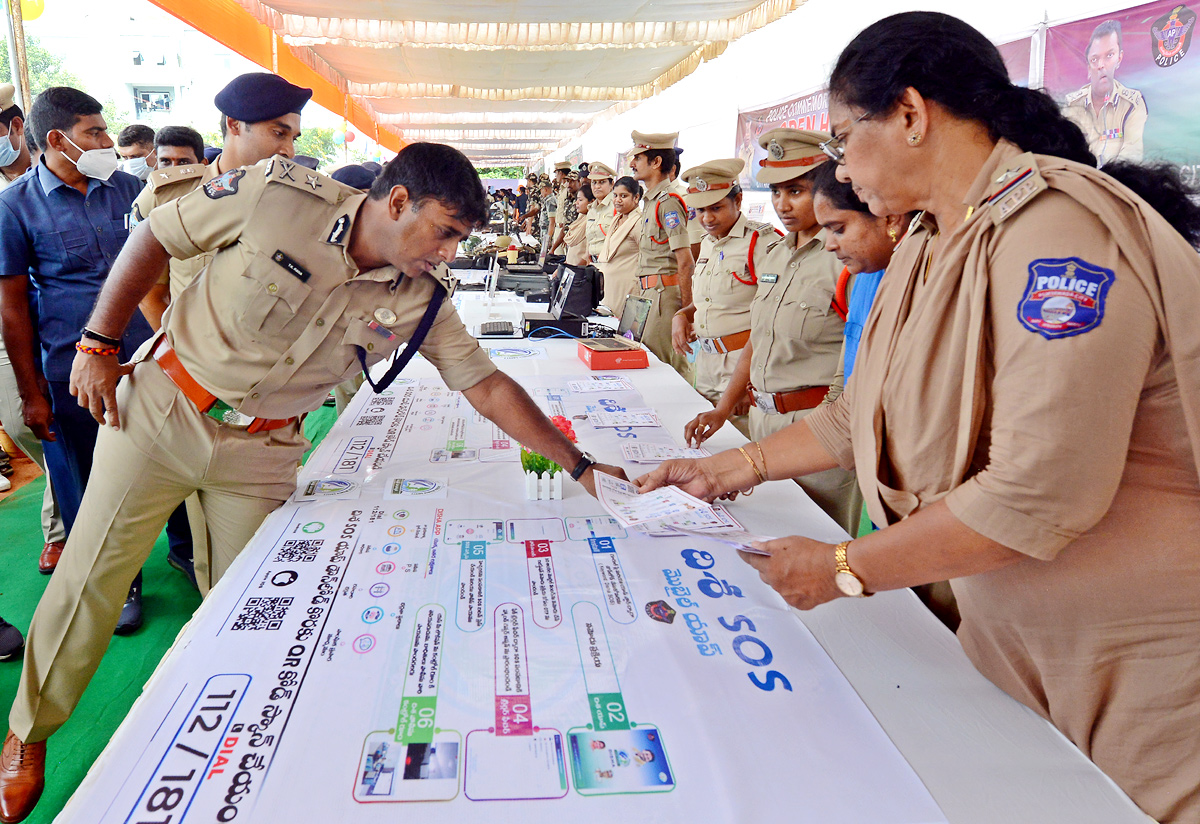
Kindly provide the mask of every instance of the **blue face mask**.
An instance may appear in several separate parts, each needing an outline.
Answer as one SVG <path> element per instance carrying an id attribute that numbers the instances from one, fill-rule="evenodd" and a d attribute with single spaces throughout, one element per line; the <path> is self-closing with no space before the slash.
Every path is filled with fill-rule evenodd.
<path id="1" fill-rule="evenodd" d="M 10 128 L 7 136 L 0 138 L 0 167 L 6 167 L 14 164 L 20 155 L 20 149 L 19 144 L 15 149 L 13 145 L 13 133 Z"/>

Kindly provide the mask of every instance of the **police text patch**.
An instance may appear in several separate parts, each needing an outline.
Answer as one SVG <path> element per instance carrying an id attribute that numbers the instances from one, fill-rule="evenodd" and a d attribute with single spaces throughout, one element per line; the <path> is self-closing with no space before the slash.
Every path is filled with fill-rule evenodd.
<path id="1" fill-rule="evenodd" d="M 673 210 L 667 212 L 664 216 L 663 221 L 666 228 L 672 230 L 680 226 L 681 221 L 679 213 Z"/>
<path id="2" fill-rule="evenodd" d="M 235 169 L 211 180 L 204 184 L 203 188 L 207 196 L 212 199 L 218 199 L 225 196 L 236 194 L 238 190 L 238 183 L 245 174 L 245 169 Z"/>
<path id="3" fill-rule="evenodd" d="M 1050 340 L 1086 333 L 1099 326 L 1103 318 L 1107 293 L 1115 279 L 1113 271 L 1074 257 L 1060 259 L 1038 259 L 1029 263 L 1029 280 L 1018 307 L 1018 318 L 1022 325 Z"/>

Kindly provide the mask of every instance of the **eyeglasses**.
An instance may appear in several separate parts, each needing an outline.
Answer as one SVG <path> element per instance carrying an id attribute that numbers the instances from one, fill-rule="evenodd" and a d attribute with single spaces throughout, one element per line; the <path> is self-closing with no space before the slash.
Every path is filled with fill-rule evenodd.
<path id="1" fill-rule="evenodd" d="M 819 143 L 818 146 L 828 158 L 840 165 L 844 165 L 844 142 L 849 129 L 840 134 L 831 136 L 829 140 Z M 851 126 L 868 117 L 869 112 L 861 115 L 852 122 Z"/>

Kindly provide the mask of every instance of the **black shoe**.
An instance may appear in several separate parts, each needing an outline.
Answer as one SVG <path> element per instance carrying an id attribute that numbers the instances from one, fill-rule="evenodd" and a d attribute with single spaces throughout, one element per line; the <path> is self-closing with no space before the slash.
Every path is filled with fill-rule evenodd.
<path id="1" fill-rule="evenodd" d="M 20 631 L 2 618 L 0 618 L 0 661 L 8 661 L 17 659 L 22 655 L 24 648 L 24 639 Z"/>
<path id="2" fill-rule="evenodd" d="M 114 631 L 115 635 L 123 636 L 131 634 L 141 627 L 143 623 L 142 598 L 140 581 L 135 581 L 131 586 L 125 603 Z"/>
<path id="3" fill-rule="evenodd" d="M 198 586 L 195 572 L 193 559 L 189 558 L 183 558 L 170 551 L 167 557 L 167 561 L 170 566 L 185 575 L 193 587 L 198 590 Z"/>

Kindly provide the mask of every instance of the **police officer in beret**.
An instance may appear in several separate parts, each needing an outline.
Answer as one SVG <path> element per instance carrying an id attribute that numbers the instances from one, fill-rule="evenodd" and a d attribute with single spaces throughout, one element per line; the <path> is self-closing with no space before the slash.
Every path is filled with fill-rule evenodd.
<path id="1" fill-rule="evenodd" d="M 257 72 L 240 75 L 229 83 L 214 97 L 214 104 L 221 113 L 222 151 L 207 165 L 198 164 L 159 169 L 151 173 L 146 187 L 134 202 L 130 223 L 134 225 L 147 218 L 155 208 L 171 202 L 231 170 L 252 165 L 275 155 L 294 157 L 294 142 L 301 130 L 300 112 L 311 97 L 312 90 L 294 85 L 276 74 Z M 212 260 L 212 253 L 204 252 L 188 259 L 171 259 L 169 266 L 140 304 L 141 311 L 156 332 L 161 327 L 163 315 L 169 305 Z M 209 552 L 207 530 L 198 498 L 193 494 L 185 503 L 191 528 L 192 550 L 188 553 L 173 553 L 168 560 L 192 579 L 203 594 L 209 587 Z"/>
<path id="2" fill-rule="evenodd" d="M 150 175 L 146 188 L 134 203 L 131 222 L 145 220 L 154 208 L 178 198 L 213 179 L 241 166 L 250 166 L 275 155 L 295 157 L 294 143 L 301 130 L 300 112 L 311 97 L 312 90 L 294 85 L 276 74 L 257 72 L 241 75 L 230 82 L 216 95 L 214 102 L 221 115 L 222 151 L 206 166 L 197 164 L 156 171 Z M 211 254 L 202 254 L 190 260 L 171 260 L 170 269 L 147 295 L 140 308 L 150 324 L 157 330 L 167 306 L 211 260 Z"/>

